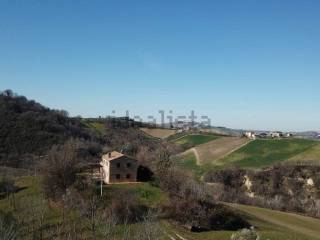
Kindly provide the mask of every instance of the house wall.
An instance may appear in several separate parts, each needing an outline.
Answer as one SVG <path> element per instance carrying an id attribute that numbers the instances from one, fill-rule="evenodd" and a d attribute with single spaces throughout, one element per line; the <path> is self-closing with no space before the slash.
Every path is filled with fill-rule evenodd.
<path id="1" fill-rule="evenodd" d="M 108 166 L 104 166 L 105 178 L 104 178 L 106 183 L 110 183 L 129 182 L 136 182 L 137 180 L 137 175 L 138 163 L 136 160 L 123 156 L 123 157 L 109 161 Z"/>
<path id="2" fill-rule="evenodd" d="M 102 176 L 103 179 L 105 183 L 109 183 L 110 180 L 109 179 L 110 175 L 109 166 L 110 165 L 109 162 L 106 162 L 100 169 Z"/>

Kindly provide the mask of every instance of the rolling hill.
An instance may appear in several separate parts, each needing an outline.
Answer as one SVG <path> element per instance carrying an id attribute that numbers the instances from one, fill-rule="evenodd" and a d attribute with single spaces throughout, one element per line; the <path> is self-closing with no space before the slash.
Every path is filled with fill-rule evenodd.
<path id="1" fill-rule="evenodd" d="M 315 164 L 320 165 L 320 142 L 319 142 L 312 147 L 307 150 L 296 155 L 289 159 L 289 161 L 294 162 L 309 162 Z"/>
<path id="2" fill-rule="evenodd" d="M 283 212 L 262 208 L 237 204 L 226 204 L 241 214 L 256 228 L 261 240 L 316 240 L 320 239 L 320 220 L 315 218 L 307 217 L 296 214 Z M 229 240 L 233 232 L 231 231 L 214 231 L 199 233 L 192 233 L 184 228 L 179 226 L 174 225 L 164 221 L 162 224 L 169 235 L 167 239 L 186 240 Z"/>
<path id="3" fill-rule="evenodd" d="M 233 166 L 244 168 L 262 168 L 283 162 L 292 163 L 305 161 L 307 163 L 320 164 L 320 143 L 316 141 L 304 139 L 276 139 L 258 140 L 250 141 L 246 138 L 230 137 L 220 137 L 205 143 L 189 148 L 184 152 L 176 156 L 176 159 L 182 166 L 191 171 L 199 178 L 208 171 L 226 168 Z M 185 147 L 189 146 L 184 142 L 189 135 L 182 138 Z"/>
<path id="4" fill-rule="evenodd" d="M 194 147 L 197 152 L 199 157 L 199 162 L 197 162 L 201 165 L 207 164 L 211 164 L 215 162 L 219 159 L 233 152 L 242 147 L 250 141 L 246 138 L 230 137 L 222 137 L 220 138 L 210 142 Z"/>
<path id="5" fill-rule="evenodd" d="M 178 130 L 170 129 L 153 128 L 139 128 L 148 135 L 153 137 L 163 139 L 175 134 L 177 131 Z"/>
<path id="6" fill-rule="evenodd" d="M 199 134 L 193 133 L 195 134 L 190 134 L 184 135 L 171 141 L 172 142 L 181 146 L 185 149 L 186 149 L 203 144 L 217 139 L 221 136 L 219 136 L 211 134 Z"/>
<path id="7" fill-rule="evenodd" d="M 226 166 L 236 166 L 246 168 L 259 168 L 285 161 L 297 155 L 310 149 L 315 146 L 317 142 L 311 140 L 301 139 L 282 139 L 276 140 L 270 139 L 272 140 L 255 140 L 249 143 L 245 146 L 241 148 L 227 156 L 214 163 L 216 165 L 221 167 Z"/>
<path id="8" fill-rule="evenodd" d="M 63 111 L 50 109 L 32 100 L 28 100 L 26 97 L 17 95 L 8 90 L 0 94 L 0 163 L 9 166 L 21 166 L 21 158 L 27 154 L 37 156 L 42 155 L 53 145 L 62 143 L 69 138 L 76 138 L 90 140 L 94 138 L 94 137 L 82 123 L 78 119 L 68 117 L 67 112 Z"/>
<path id="9" fill-rule="evenodd" d="M 260 240 L 281 240 L 285 239 L 294 240 L 316 240 L 320 239 L 320 220 L 313 218 L 291 213 L 282 212 L 268 209 L 238 204 L 225 204 L 238 212 L 254 226 L 260 236 Z M 165 202 L 167 197 L 160 189 L 147 183 L 141 184 L 124 184 L 105 186 L 104 191 L 105 196 L 114 197 L 116 193 L 120 193 L 126 191 L 138 197 L 142 202 L 152 206 Z M 162 239 L 174 240 L 229 240 L 234 231 L 211 231 L 199 233 L 191 232 L 187 229 L 179 225 L 173 224 L 165 219 L 159 219 L 161 225 L 166 234 Z M 19 203 L 25 201 L 38 203 L 41 199 L 40 181 L 39 178 L 27 176 L 29 177 L 20 177 L 15 179 L 16 183 L 21 189 L 15 196 L 15 201 Z M 45 207 L 47 220 L 51 224 L 62 222 L 60 210 L 56 205 L 46 208 Z M 10 199 L 0 199 L 0 209 L 6 211 L 10 210 Z M 15 214 L 20 214 L 29 210 L 24 207 L 22 211 Z M 28 222 L 22 227 L 26 228 L 33 223 Z M 133 229 L 135 225 L 131 225 Z"/>

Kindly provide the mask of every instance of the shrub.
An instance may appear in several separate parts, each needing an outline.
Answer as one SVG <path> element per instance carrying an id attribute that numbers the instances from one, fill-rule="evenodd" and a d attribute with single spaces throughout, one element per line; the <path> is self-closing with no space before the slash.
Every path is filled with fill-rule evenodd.
<path id="1" fill-rule="evenodd" d="M 140 203 L 136 196 L 132 195 L 133 194 L 123 192 L 113 199 L 112 199 L 111 203 L 107 209 L 107 215 L 114 216 L 117 220 L 117 222 L 121 224 L 128 223 L 132 223 L 139 222 L 143 221 L 149 210 L 150 209 L 146 206 Z"/>
<path id="2" fill-rule="evenodd" d="M 234 213 L 227 208 L 221 205 L 217 205 L 206 201 L 187 200 L 177 199 L 171 199 L 170 203 L 164 206 L 163 210 L 167 215 L 169 217 L 183 224 L 189 225 L 191 227 L 191 231 L 198 232 L 202 231 L 215 230 L 236 230 L 250 226 L 248 222 L 243 219 L 238 215 Z"/>
<path id="3" fill-rule="evenodd" d="M 55 146 L 51 149 L 49 153 L 48 158 L 44 164 L 43 169 L 44 173 L 43 184 L 43 188 L 45 195 L 49 198 L 56 199 L 63 196 L 68 188 L 75 182 L 78 170 L 77 166 L 78 160 L 76 152 L 76 143 L 74 140 L 70 140 L 62 146 Z"/>
<path id="4" fill-rule="evenodd" d="M 0 177 L 0 198 L 1 196 L 2 195 L 7 196 L 11 193 L 15 191 L 16 187 L 14 186 L 14 182 L 10 179 L 5 176 L 4 175 L 1 179 Z"/>

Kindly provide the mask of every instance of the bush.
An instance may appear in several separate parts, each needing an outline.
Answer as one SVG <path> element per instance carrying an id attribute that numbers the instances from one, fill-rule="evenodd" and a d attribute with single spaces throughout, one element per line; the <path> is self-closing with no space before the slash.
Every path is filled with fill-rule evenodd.
<path id="1" fill-rule="evenodd" d="M 209 225 L 211 230 L 236 230 L 247 227 L 250 227 L 250 224 L 245 220 L 241 217 L 225 207 L 221 206 L 218 205 L 215 209 L 211 216 L 209 218 Z"/>
<path id="2" fill-rule="evenodd" d="M 167 217 L 171 218 L 183 224 L 191 226 L 191 231 L 197 232 L 213 230 L 236 230 L 250 226 L 248 222 L 241 218 L 241 216 L 237 215 L 227 208 L 221 205 L 214 204 L 206 201 L 202 201 L 175 199 L 171 199 L 170 203 L 164 206 L 162 210 L 167 214 Z"/>
<path id="3" fill-rule="evenodd" d="M 113 199 L 112 199 L 111 203 L 107 209 L 107 215 L 113 216 L 117 219 L 117 223 L 123 224 L 126 223 L 132 223 L 139 222 L 143 221 L 149 210 L 150 209 L 146 206 L 140 203 L 136 196 L 133 195 L 129 193 L 123 192 Z"/>
<path id="4" fill-rule="evenodd" d="M 16 188 L 14 185 L 14 182 L 10 179 L 4 176 L 5 177 L 0 178 L 0 198 L 2 195 L 6 196 L 10 195 L 9 194 L 14 192 Z"/>
<path id="5" fill-rule="evenodd" d="M 207 173 L 204 177 L 204 182 L 221 183 L 225 185 L 225 186 L 238 188 L 240 186 L 243 184 L 243 179 L 246 173 L 246 171 L 245 170 L 237 169 L 222 169 L 224 170 L 215 171 L 211 171 Z"/>
<path id="6" fill-rule="evenodd" d="M 74 140 L 70 140 L 62 146 L 55 146 L 51 149 L 49 153 L 48 158 L 44 164 L 43 169 L 44 173 L 43 184 L 42 184 L 45 195 L 49 198 L 56 199 L 61 197 L 65 194 L 67 189 L 75 182 L 78 169 L 77 167 L 78 159 L 76 152 L 76 143 Z"/>

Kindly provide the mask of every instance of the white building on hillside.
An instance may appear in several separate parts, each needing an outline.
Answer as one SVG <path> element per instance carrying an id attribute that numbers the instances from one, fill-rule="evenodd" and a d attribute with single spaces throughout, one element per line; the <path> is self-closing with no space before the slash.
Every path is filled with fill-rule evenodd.
<path id="1" fill-rule="evenodd" d="M 256 134 L 254 132 L 248 131 L 244 133 L 244 136 L 250 139 L 256 139 Z"/>
<path id="2" fill-rule="evenodd" d="M 271 132 L 270 135 L 272 138 L 279 138 L 283 137 L 283 133 L 279 131 L 275 131 L 277 132 Z"/>

